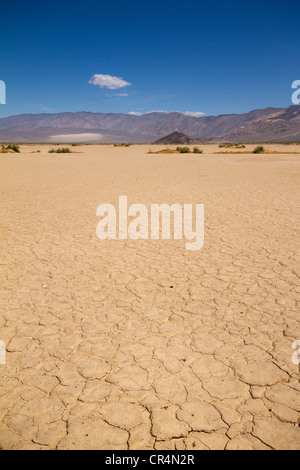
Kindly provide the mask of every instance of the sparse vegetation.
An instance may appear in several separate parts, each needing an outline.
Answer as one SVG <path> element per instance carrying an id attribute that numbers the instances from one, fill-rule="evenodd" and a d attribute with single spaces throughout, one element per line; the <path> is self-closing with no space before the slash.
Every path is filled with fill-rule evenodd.
<path id="1" fill-rule="evenodd" d="M 182 147 L 180 151 L 180 153 L 191 153 L 191 151 L 189 147 Z"/>
<path id="2" fill-rule="evenodd" d="M 191 151 L 189 147 L 178 147 L 175 149 L 181 153 L 191 153 Z"/>
<path id="3" fill-rule="evenodd" d="M 12 152 L 16 153 L 20 153 L 20 149 L 19 145 L 15 144 L 9 144 L 7 145 L 2 145 L 1 148 L 1 153 L 8 153 Z"/>
<path id="4" fill-rule="evenodd" d="M 236 143 L 223 143 L 219 145 L 219 148 L 235 148 L 239 149 L 241 148 L 245 148 L 245 145 L 244 144 Z"/>
<path id="5" fill-rule="evenodd" d="M 63 148 L 53 149 L 50 149 L 48 153 L 72 153 L 70 149 L 67 147 Z"/>
<path id="6" fill-rule="evenodd" d="M 151 150 L 147 153 L 150 154 L 178 154 L 178 151 L 177 150 L 169 149 L 164 149 L 156 151 L 155 152 Z"/>
<path id="7" fill-rule="evenodd" d="M 203 152 L 204 151 L 198 148 L 199 147 L 194 147 L 193 149 L 193 153 L 198 154 L 202 154 Z"/>
<path id="8" fill-rule="evenodd" d="M 8 150 L 12 150 L 16 153 L 20 153 L 20 149 L 19 145 L 15 144 L 8 144 L 7 147 Z"/>
<path id="9" fill-rule="evenodd" d="M 262 146 L 258 146 L 254 149 L 253 153 L 256 154 L 260 154 L 265 152 L 265 148 Z"/>
<path id="10" fill-rule="evenodd" d="M 298 142 L 282 142 L 278 144 L 285 145 L 300 145 L 300 143 Z M 276 143 L 274 142 L 273 142 L 274 144 Z"/>

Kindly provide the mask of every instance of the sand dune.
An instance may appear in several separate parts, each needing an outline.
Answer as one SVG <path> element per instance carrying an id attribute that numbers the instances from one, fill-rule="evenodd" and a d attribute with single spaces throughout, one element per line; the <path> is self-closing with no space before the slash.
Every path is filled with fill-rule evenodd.
<path id="1" fill-rule="evenodd" d="M 6 343 L 7 365 L 0 365 L 0 449 L 300 449 L 299 413 L 300 409 L 299 369 L 292 361 L 292 344 L 300 339 L 299 312 L 300 275 L 299 236 L 300 156 L 285 153 L 299 150 L 299 146 L 267 145 L 270 150 L 281 150 L 282 154 L 252 155 L 253 146 L 247 145 L 248 154 L 217 155 L 218 145 L 203 145 L 203 155 L 148 155 L 149 150 L 165 148 L 146 145 L 123 147 L 95 145 L 73 147 L 74 154 L 48 154 L 48 145 L 22 145 L 20 154 L 1 154 L 1 298 L 0 339 Z M 186 251 L 183 240 L 99 240 L 96 236 L 96 208 L 103 203 L 117 204 L 119 196 L 126 194 L 130 203 L 205 204 L 205 244 L 201 251 Z"/>

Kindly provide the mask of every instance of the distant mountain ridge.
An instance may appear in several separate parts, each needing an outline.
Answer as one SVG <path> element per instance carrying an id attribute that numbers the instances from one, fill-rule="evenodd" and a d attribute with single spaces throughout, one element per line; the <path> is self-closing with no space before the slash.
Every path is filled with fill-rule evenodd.
<path id="1" fill-rule="evenodd" d="M 198 141 L 259 142 L 275 141 L 280 142 L 291 141 L 300 142 L 300 106 L 292 106 L 287 108 L 271 108 L 255 110 L 248 113 L 213 116 L 193 117 L 177 112 L 165 113 L 155 112 L 138 116 L 122 114 L 82 112 L 51 114 L 26 114 L 8 117 L 0 119 L 0 141 L 5 142 L 13 141 L 20 142 L 142 142 L 154 142 L 174 132 L 181 132 Z"/>

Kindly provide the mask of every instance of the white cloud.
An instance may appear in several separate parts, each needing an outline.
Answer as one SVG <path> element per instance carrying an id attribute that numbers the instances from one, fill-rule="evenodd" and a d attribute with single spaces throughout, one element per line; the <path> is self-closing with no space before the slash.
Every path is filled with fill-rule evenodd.
<path id="1" fill-rule="evenodd" d="M 150 111 L 149 111 L 145 114 L 156 113 L 168 113 L 168 111 L 164 110 L 152 110 Z"/>
<path id="2" fill-rule="evenodd" d="M 129 112 L 128 114 L 131 115 L 141 116 L 146 114 L 157 113 L 166 113 L 169 111 L 163 110 L 152 110 L 144 113 L 136 111 Z"/>
<path id="3" fill-rule="evenodd" d="M 51 108 L 47 107 L 43 105 L 39 105 L 41 106 L 41 110 L 47 113 L 55 113 L 55 110 Z"/>
<path id="4" fill-rule="evenodd" d="M 130 96 L 128 94 L 124 93 L 118 93 L 120 94 L 116 94 L 113 96 L 125 97 L 126 96 Z"/>
<path id="5" fill-rule="evenodd" d="M 132 85 L 132 84 L 126 81 L 121 77 L 112 76 L 110 75 L 96 74 L 91 77 L 89 83 L 100 87 L 101 88 L 107 88 L 112 90 L 121 88 Z"/>
<path id="6" fill-rule="evenodd" d="M 195 112 L 187 111 L 183 113 L 184 115 L 194 117 L 201 117 L 205 116 L 205 113 L 201 112 Z"/>

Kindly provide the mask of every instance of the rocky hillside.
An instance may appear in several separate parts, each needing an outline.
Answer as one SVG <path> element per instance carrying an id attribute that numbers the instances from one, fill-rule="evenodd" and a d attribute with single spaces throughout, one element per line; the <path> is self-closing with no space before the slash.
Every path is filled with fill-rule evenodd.
<path id="1" fill-rule="evenodd" d="M 156 144 L 182 144 L 191 145 L 199 142 L 192 137 L 180 132 L 174 132 L 154 142 Z"/>
<path id="2" fill-rule="evenodd" d="M 237 141 L 241 142 L 264 141 L 300 141 L 300 106 L 292 106 L 288 108 L 270 108 L 252 111 L 248 113 L 215 116 L 191 117 L 178 112 L 164 113 L 155 112 L 139 116 L 124 114 L 111 114 L 84 112 L 52 114 L 32 114 L 13 116 L 0 119 L 0 141 L 5 142 L 11 141 L 26 142 L 139 142 L 167 141 L 174 132 L 186 134 L 191 139 L 201 141 Z M 188 143 L 179 141 L 178 143 Z"/>

